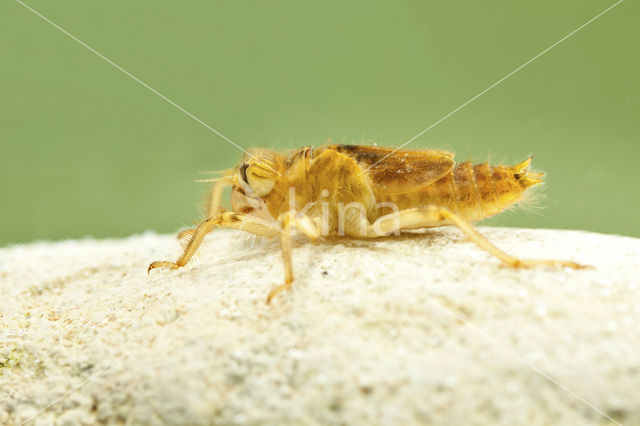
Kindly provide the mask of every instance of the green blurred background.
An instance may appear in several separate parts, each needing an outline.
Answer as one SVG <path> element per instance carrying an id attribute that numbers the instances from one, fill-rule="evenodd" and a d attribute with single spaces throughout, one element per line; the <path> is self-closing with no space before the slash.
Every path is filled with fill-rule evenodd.
<path id="1" fill-rule="evenodd" d="M 262 146 L 282 149 L 326 142 L 401 144 L 614 3 L 602 0 L 516 2 L 508 1 L 295 2 L 291 1 L 113 1 L 105 2 L 28 0 L 27 4 L 243 147 Z M 0 105 L 0 244 L 89 236 L 120 237 L 151 229 L 170 233 L 201 218 L 199 208 L 207 186 L 192 180 L 205 176 L 197 172 L 232 167 L 242 155 L 240 151 L 13 0 L 0 3 L 1 52 Z M 640 150 L 640 5 L 627 0 L 410 144 L 410 148 L 431 147 L 454 151 L 459 159 L 515 163 L 535 152 L 534 168 L 548 172 L 541 215 L 519 210 L 490 220 L 491 225 L 577 229 L 640 236 L 637 161 Z"/>

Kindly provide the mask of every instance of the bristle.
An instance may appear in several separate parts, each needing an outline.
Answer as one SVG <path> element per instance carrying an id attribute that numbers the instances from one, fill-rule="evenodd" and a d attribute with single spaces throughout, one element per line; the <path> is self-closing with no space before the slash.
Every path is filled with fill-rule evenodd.
<path id="1" fill-rule="evenodd" d="M 196 172 L 199 174 L 220 174 L 225 173 L 229 170 L 227 169 L 222 169 L 220 170 L 204 170 Z"/>
<path id="2" fill-rule="evenodd" d="M 233 230 L 232 234 L 232 238 L 237 239 L 243 241 L 248 241 L 256 239 L 257 236 L 247 231 L 241 230 L 237 229 L 239 230 Z"/>
<path id="3" fill-rule="evenodd" d="M 229 179 L 226 177 L 222 177 L 220 178 L 216 178 L 198 179 L 194 180 L 194 182 L 201 183 L 207 183 L 220 181 Z"/>
<path id="4" fill-rule="evenodd" d="M 522 194 L 522 197 L 513 205 L 520 210 L 533 214 L 542 215 L 542 211 L 544 210 L 544 206 L 542 204 L 542 200 L 545 196 L 545 195 L 541 187 L 537 187 L 526 191 Z"/>
<path id="5" fill-rule="evenodd" d="M 178 237 L 178 242 L 180 246 L 183 250 L 185 250 L 193 235 L 193 232 L 185 232 L 183 231 Z"/>

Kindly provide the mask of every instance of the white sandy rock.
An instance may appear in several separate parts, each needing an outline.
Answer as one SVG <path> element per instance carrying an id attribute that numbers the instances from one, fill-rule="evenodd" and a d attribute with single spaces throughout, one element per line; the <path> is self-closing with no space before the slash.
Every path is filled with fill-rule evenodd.
<path id="1" fill-rule="evenodd" d="M 486 228 L 480 231 L 507 252 L 524 257 L 566 259 L 596 266 L 588 270 L 550 269 L 516 270 L 505 267 L 450 228 L 374 241 L 297 242 L 294 252 L 294 290 L 280 294 L 269 307 L 265 302 L 267 293 L 284 278 L 278 241 L 242 239 L 232 232 L 218 231 L 211 234 L 195 266 L 176 271 L 158 269 L 147 275 L 146 267 L 153 260 L 173 260 L 181 252 L 173 236 L 147 234 L 120 240 L 87 240 L 31 244 L 0 249 L 0 424 L 18 424 L 30 418 L 30 424 L 329 424 L 614 424 L 613 419 L 629 426 L 640 422 L 640 240 L 585 232 Z"/>

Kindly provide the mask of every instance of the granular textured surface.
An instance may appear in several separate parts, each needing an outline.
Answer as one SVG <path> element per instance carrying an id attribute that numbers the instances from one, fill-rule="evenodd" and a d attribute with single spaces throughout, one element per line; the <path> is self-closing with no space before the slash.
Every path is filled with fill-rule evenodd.
<path id="1" fill-rule="evenodd" d="M 278 240 L 242 238 L 232 232 L 216 231 L 209 236 L 196 264 L 181 270 L 145 270 L 152 260 L 173 260 L 181 253 L 174 236 L 147 234 L 120 240 L 87 240 L 29 244 L 0 249 L 0 424 L 94 424 L 356 424 L 569 424 L 640 424 L 640 239 L 573 231 L 479 228 L 488 238 L 509 253 L 523 257 L 567 259 L 596 267 L 583 270 L 543 268 L 519 271 L 505 267 L 452 229 L 441 229 L 372 241 L 339 240 L 311 243 L 297 239 L 293 255 L 296 278 L 292 291 L 281 293 L 269 306 L 264 302 L 269 291 L 284 279 Z"/>

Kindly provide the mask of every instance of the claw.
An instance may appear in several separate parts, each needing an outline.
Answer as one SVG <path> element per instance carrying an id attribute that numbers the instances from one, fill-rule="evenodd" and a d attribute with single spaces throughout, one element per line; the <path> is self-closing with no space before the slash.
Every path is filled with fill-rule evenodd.
<path id="1" fill-rule="evenodd" d="M 160 267 L 168 267 L 171 269 L 177 269 L 180 267 L 176 263 L 167 261 L 156 261 L 152 263 L 151 263 L 148 268 L 148 274 L 153 269 Z"/>
<path id="2" fill-rule="evenodd" d="M 282 291 L 289 289 L 291 286 L 291 282 L 287 282 L 289 283 L 282 284 L 272 289 L 268 295 L 266 303 L 269 304 L 274 297 Z"/>
<path id="3" fill-rule="evenodd" d="M 590 265 L 583 265 L 573 262 L 567 261 L 563 261 L 559 263 L 563 266 L 575 269 L 594 269 L 596 268 Z"/>
<path id="4" fill-rule="evenodd" d="M 530 268 L 539 266 L 543 265 L 548 266 L 555 266 L 566 267 L 574 269 L 596 269 L 589 265 L 583 265 L 570 261 L 548 260 L 528 259 L 524 259 L 520 260 L 512 266 L 516 267 L 525 268 Z"/>

